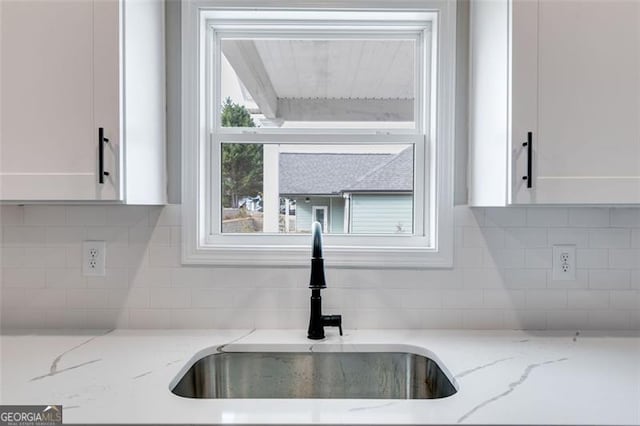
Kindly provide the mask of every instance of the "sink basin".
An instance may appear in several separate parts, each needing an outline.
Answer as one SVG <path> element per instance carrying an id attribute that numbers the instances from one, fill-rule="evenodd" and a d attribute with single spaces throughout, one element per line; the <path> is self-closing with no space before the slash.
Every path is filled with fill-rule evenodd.
<path id="1" fill-rule="evenodd" d="M 422 399 L 443 398 L 456 393 L 456 389 L 436 362 L 424 356 L 405 352 L 226 352 L 208 355 L 195 362 L 173 388 L 172 392 L 178 396 L 190 398 L 326 398 L 349 399 Z"/>

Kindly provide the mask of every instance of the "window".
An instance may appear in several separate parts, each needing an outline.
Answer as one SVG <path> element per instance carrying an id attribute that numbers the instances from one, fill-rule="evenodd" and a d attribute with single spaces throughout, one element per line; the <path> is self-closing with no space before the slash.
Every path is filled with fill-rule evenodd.
<path id="1" fill-rule="evenodd" d="M 451 266 L 452 244 L 453 52 L 455 1 L 412 2 L 391 10 L 369 9 L 360 1 L 343 10 L 303 8 L 274 9 L 238 8 L 237 2 L 213 1 L 209 4 L 189 1 L 183 5 L 183 139 L 184 262 L 232 265 L 307 265 L 311 222 L 319 221 L 324 231 L 327 265 L 403 267 Z"/>

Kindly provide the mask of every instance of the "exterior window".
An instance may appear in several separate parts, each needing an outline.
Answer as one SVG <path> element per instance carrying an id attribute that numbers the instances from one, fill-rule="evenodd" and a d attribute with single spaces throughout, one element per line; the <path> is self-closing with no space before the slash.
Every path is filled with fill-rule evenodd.
<path id="1" fill-rule="evenodd" d="M 295 265 L 307 263 L 311 222 L 319 221 L 324 231 L 327 263 L 339 266 L 450 266 L 452 239 L 452 139 L 454 2 L 441 2 L 433 10 L 412 8 L 388 10 L 240 9 L 226 8 L 214 1 L 209 8 L 189 1 L 183 5 L 183 17 L 190 31 L 183 31 L 184 83 L 183 127 L 185 148 L 183 161 L 185 217 L 184 263 Z"/>

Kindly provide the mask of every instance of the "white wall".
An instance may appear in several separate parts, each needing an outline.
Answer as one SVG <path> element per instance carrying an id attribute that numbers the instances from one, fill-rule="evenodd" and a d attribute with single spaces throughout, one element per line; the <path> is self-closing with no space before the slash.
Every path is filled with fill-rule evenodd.
<path id="1" fill-rule="evenodd" d="M 455 210 L 456 234 L 455 267 L 450 270 L 327 270 L 328 288 L 323 292 L 326 313 L 343 313 L 345 328 L 499 328 L 552 329 L 640 329 L 640 209 L 576 208 L 531 208 L 471 209 L 461 206 Z M 180 206 L 174 205 L 163 208 L 131 206 L 88 207 L 84 206 L 1 206 L 1 324 L 3 328 L 211 328 L 307 328 L 309 293 L 307 269 L 273 269 L 180 267 L 179 257 L 180 231 Z M 80 247 L 83 239 L 107 240 L 107 277 L 82 277 L 80 265 Z M 577 281 L 550 281 L 551 245 L 557 243 L 577 244 Z"/>

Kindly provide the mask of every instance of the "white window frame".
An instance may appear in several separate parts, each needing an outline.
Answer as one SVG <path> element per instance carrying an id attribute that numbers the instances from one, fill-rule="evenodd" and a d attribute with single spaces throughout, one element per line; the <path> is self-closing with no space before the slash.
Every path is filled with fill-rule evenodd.
<path id="1" fill-rule="evenodd" d="M 326 266 L 404 268 L 452 267 L 453 259 L 453 162 L 455 94 L 455 0 L 398 0 L 381 2 L 376 0 L 344 0 L 329 7 L 326 2 L 291 0 L 272 1 L 222 0 L 190 0 L 182 3 L 182 128 L 183 142 L 182 163 L 183 229 L 182 260 L 184 264 L 232 265 L 241 266 L 308 266 L 310 247 L 309 236 L 278 234 L 221 234 L 220 229 L 220 208 L 212 208 L 220 189 L 212 184 L 215 174 L 219 174 L 219 150 L 211 149 L 223 142 L 246 143 L 272 142 L 269 129 L 222 129 L 206 120 L 217 115 L 210 113 L 209 106 L 217 88 L 210 81 L 211 71 L 216 64 L 206 61 L 215 55 L 205 55 L 216 39 L 212 35 L 211 19 L 230 9 L 264 8 L 288 12 L 307 9 L 314 11 L 344 9 L 368 11 L 402 11 L 405 16 L 429 16 L 430 37 L 429 62 L 434 66 L 424 74 L 420 69 L 416 76 L 425 74 L 429 80 L 430 95 L 423 100 L 431 102 L 428 107 L 418 105 L 416 113 L 431 112 L 421 120 L 429 126 L 413 131 L 392 133 L 381 131 L 370 133 L 343 131 L 338 135 L 329 133 L 303 132 L 299 129 L 277 130 L 283 143 L 310 143 L 413 144 L 417 166 L 421 161 L 428 167 L 415 167 L 414 210 L 414 235 L 325 235 L 325 252 Z M 237 26 L 223 27 L 216 25 L 218 31 L 239 31 Z M 217 139 L 216 131 L 224 131 L 224 141 Z"/>

